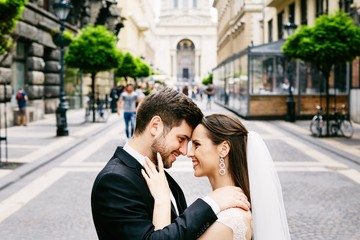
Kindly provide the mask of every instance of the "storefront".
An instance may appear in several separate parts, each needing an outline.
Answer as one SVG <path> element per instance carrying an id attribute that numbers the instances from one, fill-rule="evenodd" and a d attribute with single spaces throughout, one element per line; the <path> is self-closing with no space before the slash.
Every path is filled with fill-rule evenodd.
<path id="1" fill-rule="evenodd" d="M 282 40 L 273 43 L 257 46 L 253 46 L 234 55 L 217 66 L 213 71 L 213 80 L 216 90 L 215 101 L 220 104 L 247 119 L 285 119 L 287 112 L 287 101 L 291 91 L 295 104 L 295 110 L 296 118 L 308 118 L 316 113 L 316 105 L 320 105 L 325 109 L 326 96 L 325 95 L 325 81 L 319 71 L 313 68 L 310 64 L 297 61 L 289 61 L 283 54 L 281 50 L 284 41 Z M 330 106 L 345 104 L 348 106 L 348 102 L 350 75 L 350 68 L 348 64 L 336 66 L 330 77 L 329 84 L 330 102 Z"/>

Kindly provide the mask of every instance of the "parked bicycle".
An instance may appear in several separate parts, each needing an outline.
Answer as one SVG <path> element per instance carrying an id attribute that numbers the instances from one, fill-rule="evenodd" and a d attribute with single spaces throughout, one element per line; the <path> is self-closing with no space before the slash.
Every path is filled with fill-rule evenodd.
<path id="1" fill-rule="evenodd" d="M 346 110 L 345 104 L 344 103 L 341 107 L 341 112 L 338 111 L 338 107 L 334 105 L 334 111 L 330 124 L 330 131 L 331 135 L 338 136 L 336 135 L 341 135 L 347 138 L 351 138 L 354 132 L 351 121 L 350 120 L 349 115 Z"/>
<path id="2" fill-rule="evenodd" d="M 347 113 L 345 105 L 343 104 L 341 108 L 341 112 L 338 112 L 338 108 L 334 105 L 334 112 L 330 117 L 329 129 L 332 136 L 336 136 L 340 135 L 345 137 L 347 138 L 351 138 L 354 132 L 354 130 L 352 126 L 352 124 L 349 118 L 349 114 Z M 313 136 L 320 137 L 323 135 L 323 132 L 325 128 L 325 120 L 322 114 L 322 110 L 321 106 L 317 105 L 317 107 L 316 105 L 317 111 L 316 115 L 312 118 L 310 125 L 310 130 Z"/>
<path id="3" fill-rule="evenodd" d="M 317 112 L 315 116 L 313 117 L 311 122 L 310 125 L 310 130 L 313 136 L 319 137 L 322 135 L 324 124 L 324 122 L 322 114 L 322 107 L 318 105 L 316 105 Z"/>

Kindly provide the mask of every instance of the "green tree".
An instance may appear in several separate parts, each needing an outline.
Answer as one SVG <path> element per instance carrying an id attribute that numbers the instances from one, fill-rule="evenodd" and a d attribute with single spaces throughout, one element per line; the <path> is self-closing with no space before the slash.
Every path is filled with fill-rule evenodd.
<path id="1" fill-rule="evenodd" d="M 335 13 L 317 18 L 314 26 L 303 26 L 293 35 L 287 39 L 283 47 L 283 53 L 293 59 L 297 58 L 303 61 L 311 63 L 314 66 L 323 74 L 325 81 L 326 101 L 327 134 L 329 137 L 329 77 L 335 63 L 345 63 L 354 60 L 354 58 L 360 54 L 360 28 L 356 26 L 351 18 L 346 13 L 340 12 Z"/>
<path id="2" fill-rule="evenodd" d="M 11 33 L 16 25 L 16 21 L 21 17 L 21 14 L 25 6 L 26 0 L 0 0 L 0 55 L 5 54 L 8 52 L 12 44 L 12 40 Z"/>
<path id="3" fill-rule="evenodd" d="M 136 61 L 138 65 L 138 69 L 136 70 L 138 70 L 136 74 L 136 77 L 138 77 L 142 78 L 150 76 L 151 72 L 150 66 L 145 63 L 144 61 L 139 58 L 136 58 Z"/>
<path id="4" fill-rule="evenodd" d="M 128 52 L 126 53 L 125 53 L 123 57 L 122 64 L 117 66 L 116 72 L 116 76 L 119 77 L 124 77 L 127 84 L 128 80 L 128 77 L 136 78 L 138 70 L 138 64 L 134 57 Z"/>
<path id="5" fill-rule="evenodd" d="M 209 73 L 208 77 L 207 77 L 202 80 L 202 84 L 205 85 L 212 84 L 213 80 L 213 73 Z"/>
<path id="6" fill-rule="evenodd" d="M 65 62 L 69 67 L 81 69 L 83 73 L 90 73 L 92 81 L 92 100 L 95 101 L 95 77 L 98 72 L 105 71 L 117 68 L 121 56 L 116 47 L 116 38 L 113 33 L 109 31 L 103 26 L 88 26 L 82 30 L 74 39 L 69 46 L 65 56 Z M 95 108 L 93 103 L 93 122 L 95 122 Z"/>

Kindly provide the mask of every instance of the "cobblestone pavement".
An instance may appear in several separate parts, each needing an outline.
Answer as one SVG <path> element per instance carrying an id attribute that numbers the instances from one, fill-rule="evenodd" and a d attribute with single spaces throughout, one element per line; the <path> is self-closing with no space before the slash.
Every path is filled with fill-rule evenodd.
<path id="1" fill-rule="evenodd" d="M 84 124 L 82 120 L 83 112 L 73 112 L 69 115 L 70 137 L 55 138 L 54 118 L 31 124 L 26 128 L 17 127 L 9 129 L 9 154 L 11 161 L 23 161 L 24 165 L 14 170 L 0 169 L 0 240 L 30 239 L 43 240 L 97 239 L 91 216 L 90 195 L 92 184 L 96 175 L 112 155 L 117 145 L 122 145 L 126 141 L 121 118 L 113 114 L 107 123 Z M 298 121 L 294 124 L 281 121 L 242 121 L 249 129 L 259 132 L 267 144 L 274 159 L 282 185 L 290 230 L 293 240 L 318 239 L 326 240 L 339 239 L 360 240 L 360 167 L 358 163 L 360 154 L 360 145 L 359 126 L 355 125 L 357 131 L 352 139 L 333 138 L 325 139 L 316 139 L 310 136 L 306 121 Z M 195 178 L 192 172 L 191 161 L 185 157 L 181 157 L 174 165 L 170 172 L 183 188 L 189 204 L 211 191 L 207 178 Z M 205 114 L 217 112 L 232 114 L 217 104 L 210 110 L 204 110 Z M 199 105 L 204 109 L 204 102 Z"/>

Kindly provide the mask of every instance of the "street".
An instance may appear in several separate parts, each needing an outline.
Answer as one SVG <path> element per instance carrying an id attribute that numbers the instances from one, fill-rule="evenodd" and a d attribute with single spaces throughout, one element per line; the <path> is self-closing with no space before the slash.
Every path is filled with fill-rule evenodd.
<path id="1" fill-rule="evenodd" d="M 122 119 L 114 113 L 106 123 L 83 123 L 79 120 L 69 124 L 70 136 L 61 138 L 50 137 L 55 134 L 55 122 L 51 133 L 44 131 L 30 134 L 33 128 L 45 126 L 51 130 L 51 120 L 25 127 L 14 127 L 9 130 L 9 155 L 12 162 L 20 159 L 27 163 L 15 170 L 0 170 L 0 235 L 2 240 L 45 240 L 98 239 L 92 220 L 90 204 L 90 195 L 93 182 L 97 174 L 110 158 L 118 145 L 123 145 L 126 141 Z M 248 129 L 260 133 L 268 146 L 276 165 L 282 185 L 290 232 L 293 240 L 336 240 L 341 239 L 360 240 L 360 126 L 355 124 L 355 133 L 352 139 L 330 138 L 317 139 L 311 136 L 308 127 L 309 121 L 298 121 L 294 124 L 283 121 L 252 121 L 242 120 Z M 169 171 L 183 189 L 190 205 L 196 198 L 205 196 L 211 190 L 207 178 L 194 178 L 191 161 L 185 157 L 180 157 Z M 212 110 L 205 110 L 205 101 L 199 104 L 205 114 L 220 113 L 234 114 L 219 106 L 214 104 Z M 10 140 L 17 130 L 16 142 Z M 77 115 L 78 120 L 83 116 L 82 112 Z M 33 134 L 38 137 L 37 143 L 36 139 Z"/>

